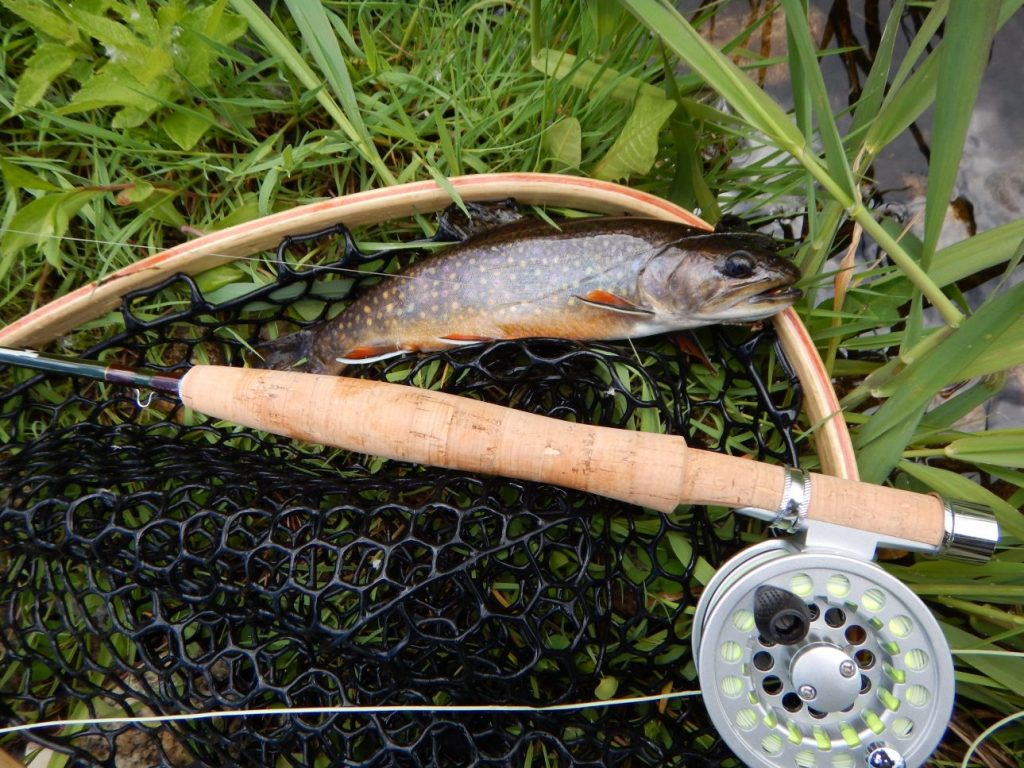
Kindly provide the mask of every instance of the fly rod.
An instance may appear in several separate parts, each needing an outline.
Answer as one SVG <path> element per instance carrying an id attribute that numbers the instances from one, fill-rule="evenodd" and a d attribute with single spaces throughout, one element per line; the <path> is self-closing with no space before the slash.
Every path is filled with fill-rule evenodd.
<path id="1" fill-rule="evenodd" d="M 571 423 L 448 394 L 388 383 L 305 373 L 196 364 L 180 375 L 132 370 L 80 359 L 25 350 L 0 349 L 0 363 L 166 392 L 198 413 L 270 433 L 396 460 L 559 485 L 668 513 L 681 504 L 719 505 L 761 519 L 786 532 L 799 532 L 813 520 L 874 534 L 881 545 L 983 561 L 993 552 L 999 533 L 991 514 L 957 501 L 690 448 L 682 437 Z"/>

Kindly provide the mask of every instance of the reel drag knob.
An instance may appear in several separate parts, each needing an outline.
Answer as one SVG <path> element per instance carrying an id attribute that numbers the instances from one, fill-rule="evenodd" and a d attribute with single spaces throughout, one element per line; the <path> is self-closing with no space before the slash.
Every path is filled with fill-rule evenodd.
<path id="1" fill-rule="evenodd" d="M 791 592 L 776 586 L 762 585 L 755 590 L 754 607 L 754 617 L 756 625 L 762 636 L 775 643 L 786 645 L 792 645 L 804 640 L 810 627 L 811 615 L 807 605 L 797 596 Z"/>

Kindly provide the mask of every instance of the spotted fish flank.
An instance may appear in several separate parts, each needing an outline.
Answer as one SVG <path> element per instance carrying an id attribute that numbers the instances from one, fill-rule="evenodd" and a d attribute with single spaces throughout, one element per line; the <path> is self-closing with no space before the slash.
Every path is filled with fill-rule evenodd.
<path id="1" fill-rule="evenodd" d="M 410 352 L 442 349 L 448 346 L 499 339 L 550 337 L 587 340 L 632 338 L 723 322 L 751 322 L 765 318 L 791 304 L 801 293 L 791 286 L 801 277 L 798 270 L 767 247 L 767 239 L 747 234 L 708 232 L 672 222 L 637 218 L 595 218 L 561 221 L 557 229 L 546 222 L 525 218 L 475 235 L 441 253 L 422 260 L 398 277 L 386 279 L 361 295 L 337 318 L 265 346 L 267 365 L 280 368 L 305 356 L 307 371 L 336 374 L 347 364 L 368 362 Z"/>

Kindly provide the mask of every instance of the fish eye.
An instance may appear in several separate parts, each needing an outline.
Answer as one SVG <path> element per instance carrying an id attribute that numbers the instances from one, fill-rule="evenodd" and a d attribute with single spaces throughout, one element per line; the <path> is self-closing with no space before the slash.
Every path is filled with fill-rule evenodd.
<path id="1" fill-rule="evenodd" d="M 755 262 L 753 256 L 749 253 L 745 251 L 735 251 L 728 255 L 719 267 L 719 271 L 727 277 L 740 279 L 749 277 L 754 273 Z"/>

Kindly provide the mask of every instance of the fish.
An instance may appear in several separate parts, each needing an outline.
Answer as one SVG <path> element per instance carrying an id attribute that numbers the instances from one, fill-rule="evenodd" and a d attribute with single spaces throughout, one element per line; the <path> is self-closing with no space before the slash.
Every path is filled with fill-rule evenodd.
<path id="1" fill-rule="evenodd" d="M 749 323 L 763 320 L 793 304 L 803 294 L 795 285 L 801 277 L 799 269 L 777 253 L 774 239 L 757 233 L 699 229 L 678 223 L 638 217 L 596 217 L 560 220 L 556 225 L 539 219 L 502 214 L 499 226 L 472 229 L 465 239 L 366 290 L 335 318 L 260 346 L 264 368 L 299 368 L 313 373 L 338 374 L 348 365 L 367 363 L 406 354 L 498 340 L 540 337 L 589 341 L 630 339 L 721 323 Z"/>

